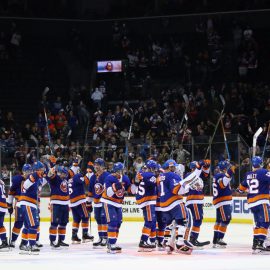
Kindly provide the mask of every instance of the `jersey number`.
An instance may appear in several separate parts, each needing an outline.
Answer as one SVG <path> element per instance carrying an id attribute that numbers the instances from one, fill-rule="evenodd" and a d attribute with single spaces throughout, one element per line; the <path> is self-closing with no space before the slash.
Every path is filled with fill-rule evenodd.
<path id="1" fill-rule="evenodd" d="M 145 186 L 144 188 L 145 183 L 143 182 L 141 182 L 138 188 L 138 193 L 141 197 L 142 196 L 145 194 Z"/>
<path id="2" fill-rule="evenodd" d="M 249 186 L 249 193 L 252 194 L 257 194 L 259 190 L 258 189 L 259 185 L 259 181 L 256 179 L 250 179 L 252 180 L 247 180 L 247 182 Z"/>
<path id="3" fill-rule="evenodd" d="M 164 183 L 162 180 L 160 183 L 161 191 L 160 196 L 164 196 L 165 195 L 164 188 Z"/>
<path id="4" fill-rule="evenodd" d="M 213 196 L 216 197 L 218 196 L 218 192 L 217 185 L 216 183 L 213 183 L 212 187 L 213 185 Z"/>

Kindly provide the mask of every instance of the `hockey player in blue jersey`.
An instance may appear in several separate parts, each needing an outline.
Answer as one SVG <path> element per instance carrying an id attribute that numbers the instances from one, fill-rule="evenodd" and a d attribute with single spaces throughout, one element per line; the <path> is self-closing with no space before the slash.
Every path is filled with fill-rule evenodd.
<path id="1" fill-rule="evenodd" d="M 36 161 L 33 166 L 33 173 L 29 175 L 29 176 L 24 182 L 22 186 L 22 192 L 19 198 L 19 202 L 21 209 L 24 222 L 24 228 L 23 233 L 28 236 L 28 240 L 24 239 L 20 248 L 24 252 L 30 252 L 30 254 L 39 254 L 40 249 L 36 247 L 37 230 L 39 226 L 38 202 L 38 189 L 41 182 L 43 182 L 42 178 L 43 178 L 45 167 L 40 161 Z M 28 242 L 29 244 L 29 249 L 28 246 Z"/>
<path id="2" fill-rule="evenodd" d="M 84 176 L 80 173 L 78 167 L 71 169 L 72 172 L 76 171 L 76 174 L 73 174 L 73 177 L 69 179 L 69 183 L 70 205 L 72 212 L 73 217 L 72 232 L 72 244 L 80 244 L 81 240 L 77 234 L 79 229 L 80 223 L 82 228 L 82 242 L 88 242 L 93 241 L 93 236 L 88 234 L 89 218 L 89 213 L 87 209 L 86 200 L 85 189 L 85 185 L 88 186 L 89 184 L 89 179 L 86 175 Z"/>
<path id="3" fill-rule="evenodd" d="M 51 192 L 50 195 L 50 201 L 51 221 L 51 225 L 49 229 L 49 234 L 50 244 L 52 248 L 68 247 L 69 245 L 64 242 L 66 233 L 66 227 L 69 220 L 69 201 L 68 178 L 68 170 L 62 166 L 56 166 L 49 170 L 46 178 L 50 187 Z M 58 234 L 58 242 L 56 240 Z"/>
<path id="4" fill-rule="evenodd" d="M 7 251 L 9 250 L 9 247 L 6 235 L 6 230 L 4 226 L 4 218 L 7 211 L 7 206 L 5 192 L 5 185 L 1 178 L 0 180 L 0 240 L 1 238 L 0 252 Z"/>
<path id="5" fill-rule="evenodd" d="M 105 178 L 105 188 L 100 201 L 102 202 L 104 207 L 106 219 L 108 226 L 108 253 L 113 253 L 111 254 L 117 253 L 122 251 L 121 247 L 115 245 L 117 241 L 120 227 L 122 223 L 122 205 L 126 191 L 131 192 L 131 185 L 130 180 L 127 175 L 123 174 L 124 169 L 124 165 L 120 162 L 116 162 L 113 167 L 113 172 Z"/>
<path id="6" fill-rule="evenodd" d="M 265 254 L 270 255 L 270 247 L 266 247 L 264 242 L 265 242 L 270 223 L 269 195 L 270 191 L 270 172 L 266 169 L 262 168 L 263 162 L 262 158 L 258 156 L 252 157 L 252 171 L 246 173 L 244 180 L 240 184 L 238 191 L 242 193 L 247 191 L 248 206 L 252 213 L 254 218 L 255 225 L 253 233 L 253 247 L 252 245 L 253 254 Z"/>
<path id="7" fill-rule="evenodd" d="M 9 214 L 12 214 L 14 209 L 15 211 L 15 220 L 12 231 L 12 235 L 10 243 L 10 248 L 15 248 L 15 243 L 20 233 L 21 229 L 23 225 L 23 221 L 22 212 L 18 202 L 22 190 L 22 186 L 24 182 L 32 172 L 32 166 L 29 164 L 24 164 L 22 168 L 22 174 L 19 174 L 12 177 L 12 181 L 7 200 L 8 210 Z M 15 201 L 15 205 L 13 206 L 14 201 Z"/>
<path id="8" fill-rule="evenodd" d="M 98 231 L 99 239 L 98 241 L 93 243 L 93 247 L 95 248 L 106 247 L 107 243 L 107 232 L 108 228 L 105 215 L 104 209 L 102 204 L 100 201 L 100 199 L 104 190 L 104 182 L 106 178 L 109 174 L 106 170 L 105 167 L 105 163 L 103 159 L 101 158 L 97 158 L 94 162 L 95 174 L 91 175 L 88 191 L 88 196 L 87 201 L 88 207 L 91 207 L 93 203 L 94 211 L 94 213 L 95 219 L 98 225 Z"/>
<path id="9" fill-rule="evenodd" d="M 136 189 L 136 200 L 138 207 L 142 209 L 143 213 L 144 221 L 144 226 L 142 230 L 142 233 L 139 245 L 139 251 L 144 251 L 148 252 L 153 250 L 156 246 L 155 247 L 156 229 L 156 215 L 155 211 L 157 196 L 156 174 L 157 164 L 154 160 L 148 160 L 146 163 L 146 168 L 145 172 L 139 172 L 136 177 L 137 177 L 139 181 L 139 185 Z"/>
<path id="10" fill-rule="evenodd" d="M 231 221 L 232 209 L 232 193 L 230 185 L 231 178 L 236 168 L 227 161 L 220 161 L 218 164 L 219 171 L 214 175 L 212 187 L 213 187 L 213 204 L 216 209 L 216 221 L 214 227 L 213 248 L 226 248 L 227 244 L 223 240 L 226 233 L 227 227 Z"/>

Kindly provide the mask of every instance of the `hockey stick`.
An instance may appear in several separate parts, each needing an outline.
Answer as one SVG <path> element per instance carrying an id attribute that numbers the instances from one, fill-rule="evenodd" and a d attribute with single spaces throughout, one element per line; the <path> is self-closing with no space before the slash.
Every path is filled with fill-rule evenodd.
<path id="1" fill-rule="evenodd" d="M 183 134 L 181 139 L 181 143 L 180 146 L 183 146 L 183 143 L 186 131 L 188 127 L 188 117 L 186 113 L 185 117 L 185 121 L 186 121 L 184 126 L 183 129 Z"/>
<path id="2" fill-rule="evenodd" d="M 9 213 L 9 241 L 8 241 L 10 249 L 11 249 L 10 244 L 11 246 L 12 231 L 12 230 L 11 226 L 12 228 L 11 223 L 11 213 Z"/>
<path id="3" fill-rule="evenodd" d="M 228 146 L 227 137 L 225 132 L 224 123 L 223 125 L 223 121 L 221 118 L 221 124 L 224 140 L 224 142 L 227 154 L 227 157 L 229 161 L 231 160 L 231 156 L 230 155 Z"/>
<path id="4" fill-rule="evenodd" d="M 126 146 L 125 153 L 126 159 L 124 161 L 124 168 L 126 164 L 128 168 L 128 146 L 131 135 L 132 129 L 134 118 L 134 114 L 133 110 L 129 107 L 128 101 L 124 102 L 124 108 L 128 111 L 131 116 L 131 120 L 129 130 L 128 137 L 126 141 Z"/>
<path id="5" fill-rule="evenodd" d="M 264 159 L 265 151 L 266 151 L 266 147 L 269 135 L 270 131 L 270 121 L 268 125 L 267 133 L 264 145 L 263 150 L 262 157 L 262 161 Z"/>
<path id="6" fill-rule="evenodd" d="M 263 130 L 261 126 L 256 132 L 253 137 L 252 152 L 252 156 L 253 158 L 256 154 L 256 148 L 257 140 L 259 136 Z"/>
<path id="7" fill-rule="evenodd" d="M 44 112 L 46 124 L 47 131 L 48 141 L 49 139 L 49 144 L 51 155 L 53 155 L 52 146 L 52 144 L 50 134 L 48 123 L 48 120 L 46 110 L 44 106 Z"/>
<path id="8" fill-rule="evenodd" d="M 215 127 L 213 134 L 210 138 L 208 148 L 207 146 L 207 150 L 204 158 L 205 160 L 207 157 L 211 146 L 217 130 L 219 124 L 223 116 L 223 115 L 225 108 L 225 101 L 222 95 L 219 95 L 220 99 L 222 103 L 223 107 L 221 111 L 220 115 L 216 124 Z"/>
<path id="9" fill-rule="evenodd" d="M 185 115 L 187 115 L 187 111 L 189 106 L 189 100 L 187 95 L 185 94 L 184 93 L 183 97 L 185 104 L 185 110 L 182 118 L 180 123 L 178 127 L 177 134 L 181 130 L 183 123 L 187 116 Z M 173 155 L 174 147 L 175 140 L 172 135 L 171 144 L 171 150 L 170 157 L 171 159 Z"/>

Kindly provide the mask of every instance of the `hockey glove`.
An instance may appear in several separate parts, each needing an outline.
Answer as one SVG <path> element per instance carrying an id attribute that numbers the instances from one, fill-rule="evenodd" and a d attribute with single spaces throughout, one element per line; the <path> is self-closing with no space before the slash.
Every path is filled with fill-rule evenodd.
<path id="1" fill-rule="evenodd" d="M 8 211 L 11 216 L 13 212 L 13 205 L 8 203 L 7 205 L 8 207 Z"/>
<path id="2" fill-rule="evenodd" d="M 86 207 L 88 212 L 91 213 L 92 213 L 93 209 L 92 203 L 90 202 L 86 202 Z"/>

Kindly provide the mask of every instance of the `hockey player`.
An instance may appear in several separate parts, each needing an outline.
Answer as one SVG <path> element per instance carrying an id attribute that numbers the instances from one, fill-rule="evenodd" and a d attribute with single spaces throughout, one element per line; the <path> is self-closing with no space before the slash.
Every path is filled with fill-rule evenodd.
<path id="1" fill-rule="evenodd" d="M 181 178 L 175 172 L 175 168 L 178 164 L 173 160 L 167 160 L 163 165 L 164 173 L 160 174 L 158 185 L 158 195 L 160 199 L 157 205 L 157 210 L 162 211 L 162 217 L 166 222 L 167 226 L 174 224 L 170 228 L 172 232 L 171 237 L 166 244 L 167 253 L 171 253 L 174 249 L 175 233 L 175 227 L 177 226 L 178 230 L 177 241 L 176 246 L 177 252 L 185 254 L 191 254 L 192 250 L 192 246 L 188 242 L 184 240 L 185 228 L 187 221 L 187 214 L 182 195 L 186 192 L 186 186 L 198 182 L 197 177 L 201 172 L 200 167 L 205 164 L 202 162 L 197 164 L 197 169 L 185 179 L 181 181 Z"/>
<path id="2" fill-rule="evenodd" d="M 62 166 L 58 166 L 55 168 L 51 168 L 48 173 L 47 180 L 49 184 L 51 192 L 50 197 L 51 224 L 49 231 L 50 244 L 52 248 L 66 247 L 70 246 L 64 242 L 66 233 L 66 227 L 69 220 L 69 201 L 68 178 L 68 171 Z M 58 242 L 55 241 L 58 233 Z"/>
<path id="3" fill-rule="evenodd" d="M 69 185 L 70 203 L 70 207 L 72 211 L 73 218 L 72 231 L 72 244 L 80 244 L 81 240 L 77 235 L 79 228 L 80 222 L 82 227 L 82 242 L 88 242 L 93 241 L 93 237 L 88 234 L 89 219 L 89 215 L 86 204 L 86 197 L 84 187 L 89 184 L 89 178 L 86 176 L 84 176 L 80 173 L 78 168 L 76 168 L 76 174 L 71 178 L 69 180 L 68 187 Z M 71 170 L 74 174 L 74 172 L 71 166 Z"/>
<path id="4" fill-rule="evenodd" d="M 157 249 L 160 251 L 165 251 L 165 246 L 164 237 L 166 225 L 166 223 L 162 216 L 162 212 L 160 210 L 160 206 L 159 208 L 160 202 L 160 198 L 158 195 L 157 198 L 155 210 L 157 223 L 156 230 L 156 235 Z M 164 172 L 160 164 L 157 164 L 157 168 L 156 172 L 157 178 L 157 185 L 159 181 L 159 175 Z"/>
<path id="5" fill-rule="evenodd" d="M 36 247 L 37 229 L 39 225 L 38 206 L 38 188 L 41 182 L 43 182 L 42 178 L 43 178 L 45 168 L 43 164 L 39 161 L 34 163 L 33 168 L 34 173 L 30 174 L 28 178 L 24 182 L 22 186 L 22 190 L 21 195 L 19 198 L 19 202 L 21 209 L 24 222 L 24 226 L 23 235 L 28 236 L 28 241 L 25 239 L 22 240 L 22 244 L 20 247 L 21 250 L 27 252 L 29 250 L 30 254 L 39 254 L 40 249 Z M 29 241 L 29 249 L 28 249 L 27 245 Z"/>
<path id="6" fill-rule="evenodd" d="M 15 243 L 20 233 L 21 229 L 23 225 L 23 220 L 21 208 L 19 206 L 18 200 L 21 194 L 22 186 L 24 182 L 32 172 L 32 166 L 29 164 L 24 164 L 22 168 L 22 174 L 19 174 L 12 177 L 12 181 L 10 189 L 8 194 L 7 203 L 8 207 L 8 211 L 10 215 L 13 213 L 13 209 L 15 210 L 15 220 L 14 225 L 12 231 L 12 237 L 10 242 L 10 246 L 11 248 L 15 248 Z M 15 198 L 15 202 L 14 209 L 13 206 L 13 204 Z"/>
<path id="7" fill-rule="evenodd" d="M 130 180 L 127 175 L 123 175 L 124 166 L 122 163 L 118 162 L 113 165 L 113 171 L 110 175 L 106 177 L 105 182 L 105 189 L 100 200 L 103 204 L 105 212 L 106 219 L 108 226 L 108 253 L 114 254 L 122 251 L 121 247 L 116 246 L 119 231 L 122 221 L 122 205 L 125 193 L 125 191 L 130 191 L 130 187 L 131 185 Z"/>
<path id="8" fill-rule="evenodd" d="M 258 156 L 252 157 L 252 171 L 248 172 L 245 176 L 244 180 L 240 185 L 238 191 L 243 193 L 244 191 L 248 192 L 247 197 L 248 202 L 248 206 L 252 213 L 254 217 L 255 226 L 253 236 L 253 247 L 252 245 L 253 254 L 270 254 L 270 247 L 265 247 L 264 242 L 266 238 L 268 229 L 270 225 L 269 195 L 270 189 L 270 172 L 263 168 L 262 169 L 263 162 L 262 158 Z"/>
<path id="9" fill-rule="evenodd" d="M 155 210 L 157 197 L 156 176 L 157 163 L 151 159 L 146 162 L 146 172 L 139 172 L 136 177 L 140 180 L 138 188 L 135 186 L 135 190 L 131 190 L 133 194 L 136 192 L 136 200 L 138 207 L 142 209 L 143 213 L 144 221 L 144 226 L 142 230 L 142 233 L 139 245 L 139 251 L 144 251 L 148 252 L 153 250 L 156 246 L 155 247 L 156 224 L 156 217 Z M 150 237 L 150 244 L 148 241 Z M 134 189 L 134 185 L 131 187 Z"/>
<path id="10" fill-rule="evenodd" d="M 214 227 L 213 248 L 226 248 L 227 244 L 223 240 L 228 226 L 231 220 L 232 208 L 232 193 L 230 185 L 230 182 L 234 173 L 234 167 L 227 161 L 220 161 L 218 164 L 219 172 L 216 173 L 213 178 L 213 182 L 212 186 L 213 190 L 213 204 L 216 209 L 216 221 Z"/>
<path id="11" fill-rule="evenodd" d="M 186 199 L 186 204 L 185 202 L 186 207 L 190 210 L 191 214 L 192 221 L 192 225 L 189 242 L 196 248 L 199 249 L 206 245 L 210 244 L 209 240 L 205 242 L 200 242 L 197 240 L 199 235 L 200 229 L 200 227 L 202 223 L 203 218 L 203 214 L 204 194 L 202 189 L 203 187 L 203 181 L 199 176 L 200 186 L 202 188 L 194 188 L 196 189 L 189 188 Z M 206 160 L 205 162 L 205 166 L 202 167 L 202 173 L 206 176 L 208 176 L 210 169 L 209 170 L 210 165 L 210 161 Z M 189 176 L 196 169 L 197 161 L 194 161 L 190 163 L 189 167 L 191 171 L 185 175 L 185 177 Z"/>
<path id="12" fill-rule="evenodd" d="M 9 250 L 9 247 L 6 235 L 6 230 L 4 226 L 4 218 L 5 214 L 7 211 L 7 206 L 5 192 L 5 186 L 4 182 L 0 179 L 0 238 L 2 242 L 1 243 L 0 248 L 0 252 L 7 251 Z"/>
<path id="13" fill-rule="evenodd" d="M 88 202 L 89 206 L 87 207 L 91 207 L 93 201 L 95 219 L 98 225 L 98 231 L 99 239 L 98 241 L 93 243 L 93 247 L 95 248 L 106 247 L 107 243 L 107 232 L 108 228 L 105 215 L 104 209 L 102 204 L 100 201 L 100 199 L 104 190 L 104 182 L 105 178 L 110 174 L 105 170 L 105 163 L 103 159 L 99 158 L 97 158 L 94 162 L 94 166 L 95 172 L 96 173 L 91 176 L 89 185 Z"/>

